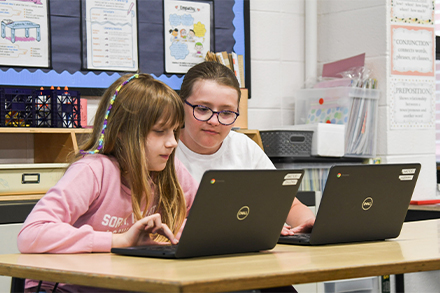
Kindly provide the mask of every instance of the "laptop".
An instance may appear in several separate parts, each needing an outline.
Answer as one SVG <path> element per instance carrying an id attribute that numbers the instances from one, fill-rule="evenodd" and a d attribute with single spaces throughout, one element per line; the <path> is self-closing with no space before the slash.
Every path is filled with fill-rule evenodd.
<path id="1" fill-rule="evenodd" d="M 417 180 L 421 166 L 418 162 L 413 164 L 388 164 L 366 165 L 337 165 L 330 168 L 325 188 L 322 195 L 314 226 L 311 233 L 301 233 L 290 236 L 281 236 L 278 243 L 283 244 L 317 245 L 353 242 L 383 240 L 399 236 Z"/>
<path id="2" fill-rule="evenodd" d="M 110 249 L 114 253 L 124 255 L 169 258 L 183 258 L 264 251 L 272 249 L 277 243 L 280 234 L 303 177 L 303 170 L 209 170 L 204 173 L 179 242 L 177 245 L 150 245 Z"/>

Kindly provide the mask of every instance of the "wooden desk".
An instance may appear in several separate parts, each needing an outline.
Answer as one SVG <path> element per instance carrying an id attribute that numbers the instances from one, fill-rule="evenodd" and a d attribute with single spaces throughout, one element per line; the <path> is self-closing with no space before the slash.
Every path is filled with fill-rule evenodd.
<path id="1" fill-rule="evenodd" d="M 408 211 L 405 220 L 406 222 L 433 219 L 439 219 L 440 217 L 440 204 L 434 204 L 432 205 L 409 205 Z"/>
<path id="2" fill-rule="evenodd" d="M 91 286 L 138 291 L 163 292 L 208 292 L 240 290 L 351 278 L 436 270 L 440 269 L 440 220 L 405 223 L 401 235 L 396 240 L 351 244 L 310 247 L 279 245 L 273 250 L 266 252 L 224 256 L 220 257 L 208 257 L 179 260 L 166 260 L 150 258 L 130 257 L 119 256 L 107 253 L 85 254 L 42 254 L 26 255 L 20 254 L 0 255 L 0 274 L 15 277 L 40 279 Z"/>
<path id="3" fill-rule="evenodd" d="M 409 205 L 409 210 L 429 211 L 431 211 L 440 212 L 440 204 L 434 204 L 432 205 Z"/>

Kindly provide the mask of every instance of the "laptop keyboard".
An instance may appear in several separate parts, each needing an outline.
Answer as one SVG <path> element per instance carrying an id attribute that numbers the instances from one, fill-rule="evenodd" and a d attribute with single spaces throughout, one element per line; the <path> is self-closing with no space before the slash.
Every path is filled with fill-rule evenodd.
<path id="1" fill-rule="evenodd" d="M 287 240 L 295 240 L 296 242 L 307 243 L 310 241 L 310 233 L 297 233 L 293 235 L 284 236 L 280 236 L 280 239 Z"/>
<path id="2" fill-rule="evenodd" d="M 171 252 L 175 252 L 177 248 L 177 245 L 147 245 L 142 247 L 143 250 L 158 251 Z"/>

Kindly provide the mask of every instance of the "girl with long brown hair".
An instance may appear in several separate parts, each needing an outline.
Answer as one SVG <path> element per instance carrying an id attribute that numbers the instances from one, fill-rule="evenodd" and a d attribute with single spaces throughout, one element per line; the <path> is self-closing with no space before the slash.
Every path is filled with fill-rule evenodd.
<path id="1" fill-rule="evenodd" d="M 183 165 L 174 157 L 180 130 L 184 121 L 184 112 L 182 100 L 171 88 L 147 74 L 123 75 L 111 85 L 103 95 L 95 117 L 95 122 L 92 135 L 81 147 L 81 152 L 74 156 L 72 162 L 61 179 L 37 204 L 26 220 L 18 237 L 18 248 L 23 253 L 64 253 L 109 252 L 112 247 L 123 247 L 167 242 L 177 243 L 183 224 L 194 198 L 198 185 Z M 38 281 L 27 280 L 26 288 L 38 286 Z M 42 283 L 41 288 L 52 289 L 52 284 Z M 64 287 L 71 285 L 60 284 L 59 288 Z"/>

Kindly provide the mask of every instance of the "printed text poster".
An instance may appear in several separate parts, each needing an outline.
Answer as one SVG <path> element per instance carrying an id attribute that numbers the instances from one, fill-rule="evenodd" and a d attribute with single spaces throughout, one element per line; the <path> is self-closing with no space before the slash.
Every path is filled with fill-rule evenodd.
<path id="1" fill-rule="evenodd" d="M 410 26 L 391 25 L 392 50 L 391 51 L 391 73 L 395 75 L 434 76 L 435 37 L 434 28 L 429 28 Z"/>
<path id="2" fill-rule="evenodd" d="M 435 125 L 435 85 L 431 79 L 407 78 L 392 78 L 390 85 L 391 94 L 390 115 L 391 129 L 432 129 Z"/>
<path id="3" fill-rule="evenodd" d="M 391 21 L 397 22 L 401 22 L 409 24 L 427 24 L 434 25 L 434 14 L 435 0 L 391 0 Z"/>
<path id="4" fill-rule="evenodd" d="M 164 18 L 165 62 L 165 68 L 167 73 L 185 73 L 193 66 L 203 61 L 207 52 L 210 51 L 211 11 L 210 3 L 191 2 L 164 0 Z"/>
<path id="5" fill-rule="evenodd" d="M 47 4 L 47 0 L 9 0 L 7 1 L 0 1 L 0 15 L 1 27 L 0 50 L 0 64 L 8 66 L 43 67 L 50 67 L 49 46 L 48 11 Z"/>
<path id="6" fill-rule="evenodd" d="M 86 27 L 87 49 L 87 69 L 107 70 L 118 71 L 138 71 L 138 52 L 136 0 L 126 0 L 122 1 L 116 0 L 86 0 Z"/>

